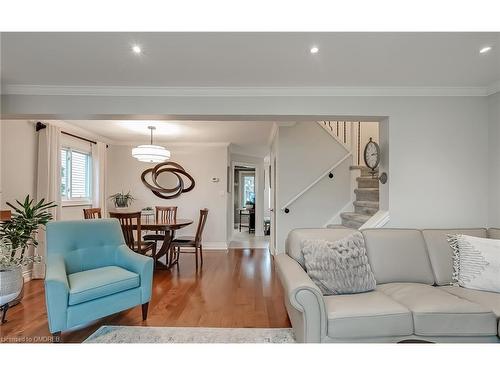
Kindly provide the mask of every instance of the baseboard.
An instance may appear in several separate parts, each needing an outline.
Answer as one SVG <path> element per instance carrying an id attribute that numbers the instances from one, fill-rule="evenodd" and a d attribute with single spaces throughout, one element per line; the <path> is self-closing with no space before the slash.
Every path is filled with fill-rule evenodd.
<path id="1" fill-rule="evenodd" d="M 203 242 L 203 250 L 228 250 L 228 243 L 226 242 L 221 242 L 223 241 L 219 242 Z"/>

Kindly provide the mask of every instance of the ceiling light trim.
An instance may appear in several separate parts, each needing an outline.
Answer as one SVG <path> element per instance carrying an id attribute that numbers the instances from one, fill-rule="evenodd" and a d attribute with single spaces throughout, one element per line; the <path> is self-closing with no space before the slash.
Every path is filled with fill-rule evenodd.
<path id="1" fill-rule="evenodd" d="M 256 97 L 271 97 L 282 96 L 286 97 L 329 96 L 486 96 L 491 95 L 492 87 L 498 91 L 497 83 L 486 87 L 414 87 L 408 86 L 386 87 L 263 87 L 158 87 L 136 86 L 83 86 L 49 85 L 4 85 L 2 95 L 13 95 L 79 96 L 97 96 L 162 97 Z"/>

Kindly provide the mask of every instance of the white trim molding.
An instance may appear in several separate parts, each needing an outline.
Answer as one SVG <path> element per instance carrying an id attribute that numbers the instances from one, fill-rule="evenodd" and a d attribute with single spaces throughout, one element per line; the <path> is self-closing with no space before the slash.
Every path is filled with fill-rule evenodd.
<path id="1" fill-rule="evenodd" d="M 389 222 L 390 218 L 389 211 L 381 210 L 379 210 L 358 229 L 360 230 L 370 228 L 379 228 L 383 227 Z"/>
<path id="2" fill-rule="evenodd" d="M 488 86 L 487 91 L 488 89 L 488 96 L 491 95 L 493 95 L 500 92 L 500 81 L 498 81 Z"/>
<path id="3" fill-rule="evenodd" d="M 210 251 L 216 250 L 227 251 L 228 249 L 228 243 L 226 242 L 203 242 L 203 250 L 212 250 Z"/>
<path id="4" fill-rule="evenodd" d="M 402 86 L 360 87 L 256 87 L 162 87 L 140 86 L 79 86 L 57 85 L 24 85 L 8 84 L 3 86 L 2 95 L 31 95 L 54 96 L 115 96 L 146 97 L 150 96 L 159 97 L 293 97 L 307 97 L 316 96 L 320 97 L 341 96 L 487 96 L 500 91 L 499 82 L 486 87 L 406 87 Z"/>

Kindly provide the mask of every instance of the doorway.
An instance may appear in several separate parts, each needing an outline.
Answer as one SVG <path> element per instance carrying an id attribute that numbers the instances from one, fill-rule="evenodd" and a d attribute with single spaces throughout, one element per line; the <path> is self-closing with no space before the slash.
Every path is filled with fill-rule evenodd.
<path id="1" fill-rule="evenodd" d="M 233 162 L 231 173 L 232 195 L 231 201 L 232 217 L 232 234 L 229 249 L 236 249 L 248 248 L 257 249 L 269 249 L 269 243 L 268 236 L 262 236 L 262 225 L 260 222 L 262 218 L 258 211 L 258 203 L 264 196 L 260 184 L 259 176 L 262 168 L 254 164 L 239 162 Z"/>

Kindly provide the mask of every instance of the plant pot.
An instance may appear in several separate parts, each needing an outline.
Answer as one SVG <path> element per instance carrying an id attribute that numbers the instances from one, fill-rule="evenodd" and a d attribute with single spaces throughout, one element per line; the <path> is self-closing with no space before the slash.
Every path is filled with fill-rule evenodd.
<path id="1" fill-rule="evenodd" d="M 19 266 L 11 269 L 0 269 L 0 306 L 7 304 L 15 300 L 20 294 L 23 288 L 23 284 L 24 282 L 22 274 L 22 268 L 23 267 Z"/>

